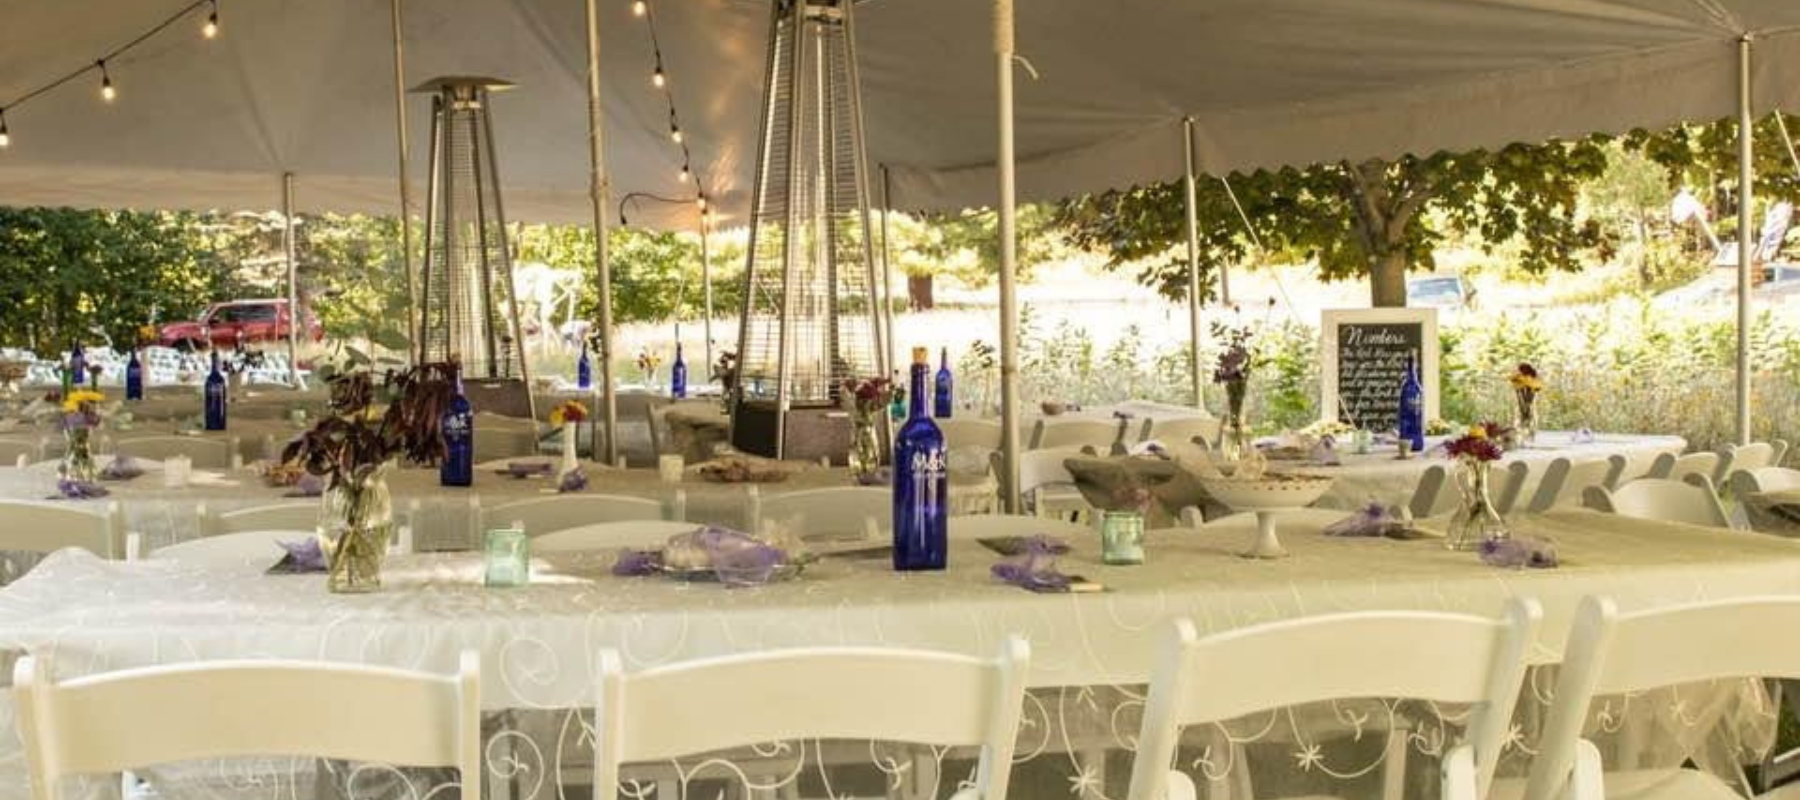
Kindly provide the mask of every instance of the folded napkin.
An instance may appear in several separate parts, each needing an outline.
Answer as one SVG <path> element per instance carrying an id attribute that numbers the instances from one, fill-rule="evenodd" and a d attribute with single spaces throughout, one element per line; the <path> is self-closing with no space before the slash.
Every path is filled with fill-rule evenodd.
<path id="1" fill-rule="evenodd" d="M 1554 543 L 1548 540 L 1524 536 L 1515 536 L 1509 538 L 1482 542 L 1478 549 L 1482 561 L 1492 566 L 1517 569 L 1522 568 L 1556 568 L 1559 563 Z"/>
<path id="2" fill-rule="evenodd" d="M 292 490 L 284 494 L 285 497 L 318 497 L 322 495 L 325 485 L 323 477 L 307 473 L 300 476 L 294 484 Z"/>
<path id="3" fill-rule="evenodd" d="M 1027 538 L 1022 544 L 1022 551 L 1015 555 L 1007 557 L 991 566 L 990 573 L 999 581 L 1032 591 L 1066 591 L 1071 583 L 1071 578 L 1056 569 L 1058 541 L 1041 535 Z"/>
<path id="4" fill-rule="evenodd" d="M 69 499 L 74 500 L 103 498 L 110 494 L 109 490 L 93 482 L 64 479 L 59 479 L 56 494 L 51 495 L 46 499 Z"/>
<path id="5" fill-rule="evenodd" d="M 318 539 L 315 537 L 296 542 L 276 542 L 285 552 L 281 559 L 267 570 L 265 574 L 291 574 L 324 572 L 328 567 Z"/>
<path id="6" fill-rule="evenodd" d="M 144 472 L 143 468 L 132 456 L 120 454 L 114 457 L 100 472 L 100 479 L 114 481 L 128 481 L 141 476 Z"/>
<path id="7" fill-rule="evenodd" d="M 578 467 L 560 476 L 557 493 L 569 493 L 583 491 L 588 485 L 588 478 L 583 468 Z"/>
<path id="8" fill-rule="evenodd" d="M 708 525 L 696 530 L 673 535 L 662 550 L 621 549 L 612 569 L 613 574 L 623 576 L 647 575 L 667 569 L 688 572 L 710 570 L 727 586 L 746 586 L 766 584 L 776 577 L 779 568 L 790 563 L 788 552 L 742 532 L 720 526 Z"/>
<path id="9" fill-rule="evenodd" d="M 1410 513 L 1403 508 L 1397 512 L 1380 503 L 1373 502 L 1351 515 L 1328 525 L 1323 532 L 1326 536 L 1347 537 L 1398 537 L 1411 527 Z"/>

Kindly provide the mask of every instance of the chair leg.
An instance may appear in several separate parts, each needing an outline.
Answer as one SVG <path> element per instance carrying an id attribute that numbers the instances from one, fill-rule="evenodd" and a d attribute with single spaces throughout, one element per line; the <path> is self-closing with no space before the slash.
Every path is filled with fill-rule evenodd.
<path id="1" fill-rule="evenodd" d="M 1388 732 L 1382 768 L 1382 800 L 1401 800 L 1405 795 L 1406 769 L 1408 756 L 1408 733 L 1404 726 L 1397 725 Z"/>
<path id="2" fill-rule="evenodd" d="M 1106 749 L 1082 749 L 1074 754 L 1077 767 L 1083 775 L 1091 777 L 1090 785 L 1077 800 L 1103 800 L 1106 795 Z"/>

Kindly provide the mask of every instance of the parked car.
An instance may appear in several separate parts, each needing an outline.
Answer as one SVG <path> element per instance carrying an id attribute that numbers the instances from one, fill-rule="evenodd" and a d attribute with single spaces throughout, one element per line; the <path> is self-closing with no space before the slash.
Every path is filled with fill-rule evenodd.
<path id="1" fill-rule="evenodd" d="M 291 317 L 286 299 L 255 299 L 216 303 L 206 308 L 195 320 L 169 323 L 162 326 L 158 336 L 160 344 L 182 350 L 205 349 L 208 345 L 231 348 L 243 344 L 282 341 L 289 335 Z M 300 337 L 315 342 L 323 339 L 323 327 L 316 317 L 307 309 L 305 324 Z"/>
<path id="2" fill-rule="evenodd" d="M 1410 280 L 1407 286 L 1407 306 L 1412 307 L 1432 307 L 1445 310 L 1459 309 L 1472 305 L 1474 290 L 1459 276 L 1454 275 L 1446 276 L 1441 275 Z"/>

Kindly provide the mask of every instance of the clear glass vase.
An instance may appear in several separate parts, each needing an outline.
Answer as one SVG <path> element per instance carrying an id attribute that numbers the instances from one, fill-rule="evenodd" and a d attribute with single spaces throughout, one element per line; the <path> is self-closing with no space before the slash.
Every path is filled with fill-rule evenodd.
<path id="1" fill-rule="evenodd" d="M 860 482 L 869 482 L 877 476 L 882 460 L 882 450 L 877 420 L 874 414 L 867 414 L 860 412 L 852 412 L 853 427 L 850 448 L 847 458 L 852 475 Z"/>
<path id="2" fill-rule="evenodd" d="M 1465 460 L 1458 465 L 1455 477 L 1460 494 L 1460 503 L 1448 526 L 1446 542 L 1451 550 L 1474 550 L 1486 542 L 1510 538 L 1510 533 L 1504 520 L 1495 508 L 1490 495 L 1490 479 L 1492 462 Z"/>
<path id="3" fill-rule="evenodd" d="M 1536 392 L 1528 389 L 1515 389 L 1516 400 L 1515 417 L 1513 422 L 1511 436 L 1515 445 L 1520 447 L 1533 444 L 1536 437 L 1538 423 L 1535 408 Z"/>
<path id="4" fill-rule="evenodd" d="M 366 476 L 355 480 L 347 478 L 337 486 L 329 489 L 323 494 L 318 532 L 321 548 L 328 566 L 328 590 L 334 593 L 365 593 L 377 591 L 381 586 L 381 569 L 394 528 L 391 497 L 386 480 L 388 465 L 382 465 Z"/>
<path id="5" fill-rule="evenodd" d="M 98 471 L 93 456 L 92 427 L 70 427 L 64 431 L 66 449 L 58 470 L 59 477 L 65 481 L 89 483 L 96 481 Z"/>
<path id="6" fill-rule="evenodd" d="M 1144 527 L 1144 514 L 1134 511 L 1104 511 L 1101 517 L 1101 530 L 1103 563 L 1111 565 L 1134 565 L 1143 563 L 1144 557 L 1142 542 Z"/>
<path id="7" fill-rule="evenodd" d="M 1236 462 L 1241 458 L 1249 444 L 1245 413 L 1245 408 L 1247 397 L 1247 380 L 1232 380 L 1225 383 L 1227 402 L 1227 409 L 1220 436 L 1219 449 L 1221 457 L 1227 462 Z"/>

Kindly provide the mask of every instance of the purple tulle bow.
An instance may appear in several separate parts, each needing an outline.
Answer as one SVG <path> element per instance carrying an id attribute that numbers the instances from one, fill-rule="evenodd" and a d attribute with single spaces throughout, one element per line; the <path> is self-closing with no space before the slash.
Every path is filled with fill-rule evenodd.
<path id="1" fill-rule="evenodd" d="M 1405 528 L 1405 522 L 1397 517 L 1384 505 L 1377 502 L 1372 502 L 1352 515 L 1329 524 L 1323 531 L 1326 536 L 1349 537 L 1383 537 Z"/>
<path id="2" fill-rule="evenodd" d="M 144 474 L 144 469 L 136 460 L 129 456 L 121 454 L 114 457 L 100 472 L 100 478 L 104 480 L 117 481 L 128 481 L 136 478 Z"/>
<path id="3" fill-rule="evenodd" d="M 1062 543 L 1043 535 L 1028 537 L 1022 544 L 1023 552 L 1003 559 L 991 566 L 991 574 L 1000 581 L 1033 591 L 1054 591 L 1066 589 L 1069 585 L 1070 578 L 1056 570 L 1056 552 Z"/>
<path id="4" fill-rule="evenodd" d="M 638 576 L 651 574 L 662 570 L 666 549 L 697 549 L 703 552 L 709 565 L 720 581 L 729 586 L 765 585 L 776 576 L 778 568 L 788 563 L 788 554 L 782 549 L 757 540 L 745 533 L 719 526 L 708 525 L 697 530 L 672 536 L 664 551 L 622 549 L 612 568 L 613 575 Z"/>
<path id="5" fill-rule="evenodd" d="M 1527 537 L 1513 537 L 1509 538 L 1484 541 L 1479 546 L 1480 559 L 1489 565 L 1506 568 L 1553 568 L 1558 566 L 1558 556 L 1554 545 L 1551 541 Z"/>
<path id="6" fill-rule="evenodd" d="M 286 554 L 282 561 L 282 567 L 288 572 L 326 572 L 326 560 L 317 537 L 311 537 L 295 542 L 277 541 Z"/>
<path id="7" fill-rule="evenodd" d="M 65 479 L 59 479 L 57 485 L 57 494 L 51 495 L 49 499 L 69 499 L 74 500 L 103 498 L 110 494 L 109 490 L 93 482 Z"/>
<path id="8" fill-rule="evenodd" d="M 558 493 L 567 493 L 583 491 L 588 485 L 588 479 L 584 470 L 580 466 L 562 475 L 557 489 Z"/>
<path id="9" fill-rule="evenodd" d="M 318 497 L 322 495 L 326 484 L 322 477 L 307 473 L 300 476 L 293 488 L 286 496 L 295 497 Z"/>
<path id="10" fill-rule="evenodd" d="M 658 550 L 636 550 L 627 548 L 621 549 L 611 570 L 612 574 L 625 577 L 645 576 L 657 572 L 661 569 L 662 555 Z"/>

